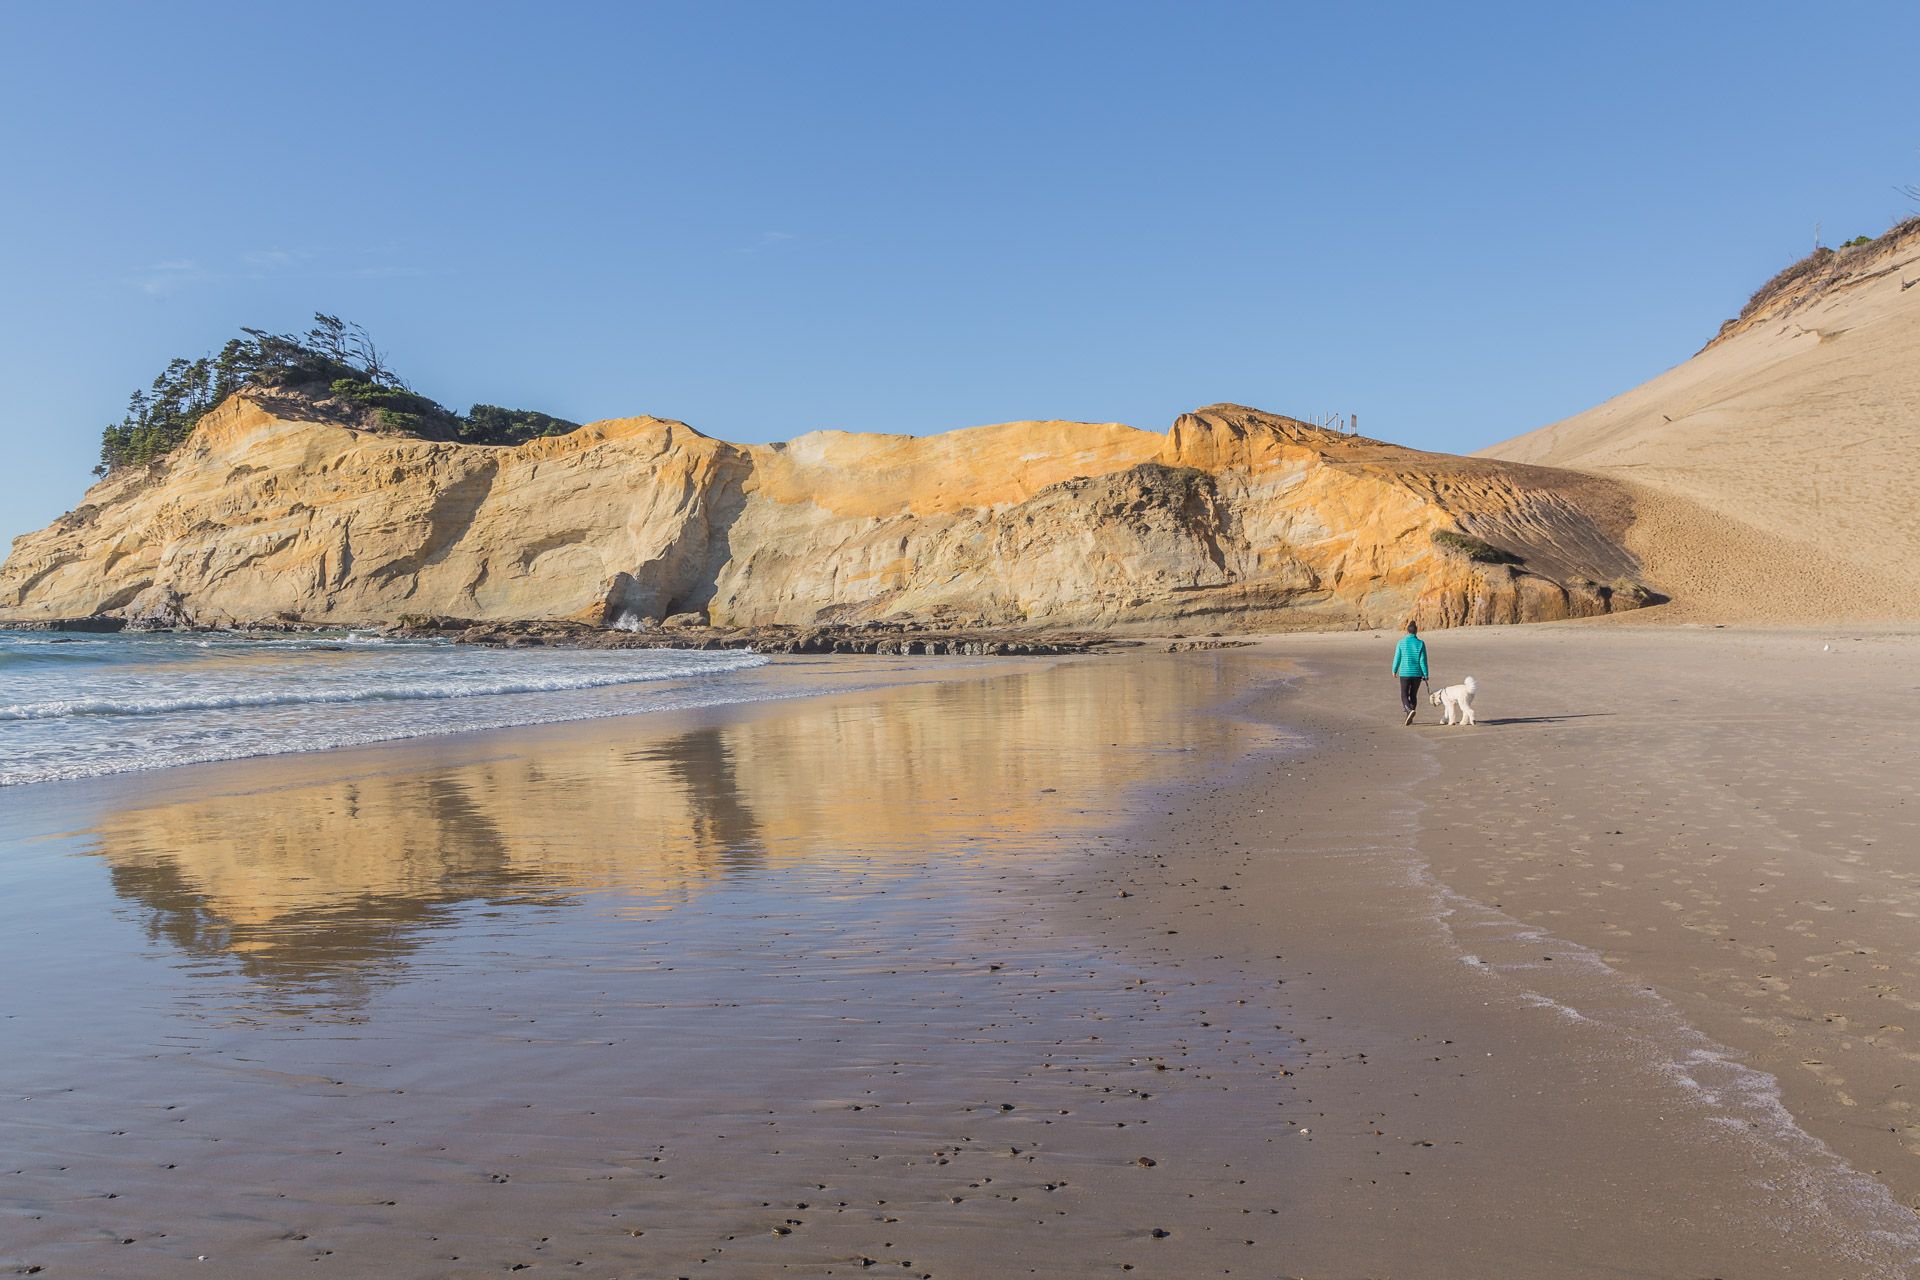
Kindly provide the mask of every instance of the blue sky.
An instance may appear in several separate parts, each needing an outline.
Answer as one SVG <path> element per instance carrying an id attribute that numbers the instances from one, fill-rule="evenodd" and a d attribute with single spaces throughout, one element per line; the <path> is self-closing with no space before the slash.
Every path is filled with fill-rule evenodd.
<path id="1" fill-rule="evenodd" d="M 1367 435 L 1463 453 L 1583 409 L 1687 358 L 1763 279 L 1813 246 L 1883 229 L 1910 205 L 1894 188 L 1920 179 L 1920 111 L 1913 94 L 1920 5 L 1466 5 L 743 3 L 0 6 L 0 540 L 41 525 L 81 500 L 102 427 L 172 355 L 210 352 L 241 326 L 303 330 L 315 309 L 363 322 L 418 389 L 461 411 L 477 400 L 575 418 L 657 413 L 735 441 L 778 440 L 819 428 L 924 433 L 1024 417 L 1117 420 L 1160 431 L 1182 410 L 1226 399 L 1301 416 L 1357 411 Z"/>

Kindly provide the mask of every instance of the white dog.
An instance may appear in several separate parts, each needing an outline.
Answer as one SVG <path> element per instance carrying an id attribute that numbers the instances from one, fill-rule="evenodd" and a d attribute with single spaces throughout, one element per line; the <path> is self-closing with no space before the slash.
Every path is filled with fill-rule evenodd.
<path id="1" fill-rule="evenodd" d="M 1442 723 L 1472 725 L 1476 723 L 1472 706 L 1477 687 L 1475 679 L 1469 675 L 1462 683 L 1431 692 L 1430 699 L 1431 705 L 1444 708 Z"/>

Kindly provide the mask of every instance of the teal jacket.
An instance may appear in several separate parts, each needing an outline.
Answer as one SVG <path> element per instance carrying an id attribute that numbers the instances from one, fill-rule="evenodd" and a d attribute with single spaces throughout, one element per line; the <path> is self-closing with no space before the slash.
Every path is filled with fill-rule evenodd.
<path id="1" fill-rule="evenodd" d="M 1428 678 L 1428 670 L 1425 643 L 1415 635 L 1408 634 L 1401 639 L 1395 651 L 1393 662 L 1393 672 L 1395 676 Z"/>

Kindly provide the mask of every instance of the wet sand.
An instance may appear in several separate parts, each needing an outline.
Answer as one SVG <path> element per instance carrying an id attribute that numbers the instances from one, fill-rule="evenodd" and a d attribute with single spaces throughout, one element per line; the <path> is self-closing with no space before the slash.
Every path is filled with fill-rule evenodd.
<path id="1" fill-rule="evenodd" d="M 1454 631 L 1430 637 L 1437 680 L 1480 679 L 1479 727 L 1442 728 L 1426 703 L 1416 727 L 1403 727 L 1385 661 L 1393 636 L 1288 637 L 1265 645 L 1306 672 L 1277 707 L 1316 744 L 1267 773 L 1291 823 L 1276 831 L 1261 814 L 1259 784 L 1198 797 L 1141 833 L 1141 861 L 1119 915 L 1146 926 L 1199 912 L 1216 951 L 1248 965 L 1284 953 L 1295 1028 L 1322 1028 L 1305 1047 L 1330 1082 L 1314 1095 L 1331 1102 L 1312 1139 L 1332 1146 L 1299 1181 L 1295 1236 L 1277 1275 L 1920 1275 L 1920 1175 L 1901 1097 L 1912 1059 L 1893 1041 L 1887 1002 L 1910 1000 L 1920 958 L 1904 888 L 1915 874 L 1913 711 L 1920 702 L 1916 636 L 1570 626 Z M 1755 1004 L 1756 986 L 1727 959 L 1766 934 L 1783 960 L 1755 970 L 1778 980 L 1775 1008 Z M 1847 1076 L 1875 1080 L 1877 1114 L 1808 1082 Z M 1724 901 L 1753 890 L 1780 896 L 1733 921 Z M 1769 891 L 1749 876 L 1760 865 L 1780 876 Z M 1872 1016 L 1879 1041 L 1857 1034 Z"/>
<path id="2" fill-rule="evenodd" d="M 1402 728 L 1375 637 L 1285 637 L 1249 651 L 1113 657 L 901 688 L 8 790 L 0 914 L 7 1050 L 0 1057 L 0 1262 L 57 1275 L 261 1275 L 308 1265 L 356 1276 L 470 1276 L 518 1269 L 596 1276 L 765 1275 L 1747 1276 L 1920 1274 L 1899 1083 L 1905 1040 L 1864 1020 L 1909 995 L 1913 840 L 1910 637 L 1842 653 L 1797 706 L 1728 696 L 1782 681 L 1806 663 L 1807 636 L 1560 627 L 1435 636 L 1436 672 L 1482 679 L 1480 729 Z M 1810 748 L 1802 713 L 1827 723 Z"/>

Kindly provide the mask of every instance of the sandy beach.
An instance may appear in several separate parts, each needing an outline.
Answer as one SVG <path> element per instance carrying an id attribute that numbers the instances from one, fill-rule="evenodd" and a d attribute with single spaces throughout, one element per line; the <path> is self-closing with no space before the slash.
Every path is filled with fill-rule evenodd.
<path id="1" fill-rule="evenodd" d="M 257 1276 L 309 1263 L 353 1276 L 472 1276 L 514 1269 L 596 1276 L 914 1275 L 1431 1277 L 1920 1275 L 1920 1130 L 1909 1131 L 1916 904 L 1913 634 L 1573 624 L 1433 634 L 1436 679 L 1479 678 L 1479 727 L 1401 726 L 1380 633 L 1278 637 L 1244 649 L 961 668 L 936 682 L 7 789 L 1 864 L 8 1051 L 0 1068 L 6 1207 L 0 1261 L 52 1275 Z"/>
<path id="2" fill-rule="evenodd" d="M 1772 7 L 744 4 L 333 6 L 18 5 L 8 13 L 0 498 L 0 1275 L 53 1280 L 873 1280 L 1920 1280 L 1920 179 L 1911 101 L 1920 4 L 1856 5 L 1813 27 L 1841 55 L 1810 57 L 1808 13 Z"/>

